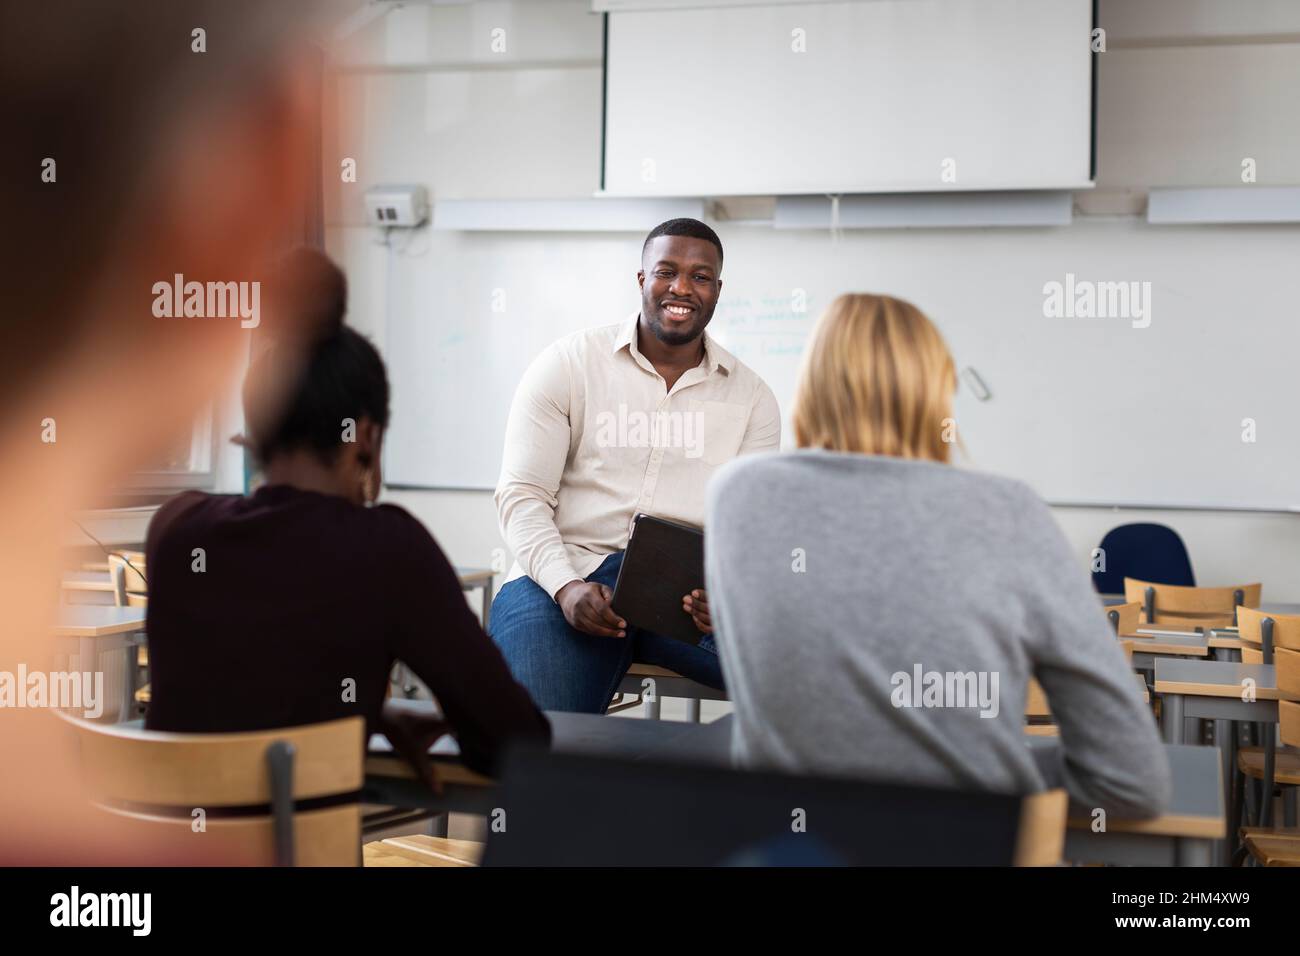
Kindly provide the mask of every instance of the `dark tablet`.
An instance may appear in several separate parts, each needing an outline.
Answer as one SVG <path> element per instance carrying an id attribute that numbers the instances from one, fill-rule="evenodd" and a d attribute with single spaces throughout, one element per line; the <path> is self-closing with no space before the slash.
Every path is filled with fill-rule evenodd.
<path id="1" fill-rule="evenodd" d="M 631 625 L 694 645 L 704 636 L 696 627 L 691 616 L 682 609 L 682 597 L 704 586 L 703 534 L 700 529 L 640 513 L 635 518 L 632 532 L 615 586 L 611 604 L 616 613 Z"/>

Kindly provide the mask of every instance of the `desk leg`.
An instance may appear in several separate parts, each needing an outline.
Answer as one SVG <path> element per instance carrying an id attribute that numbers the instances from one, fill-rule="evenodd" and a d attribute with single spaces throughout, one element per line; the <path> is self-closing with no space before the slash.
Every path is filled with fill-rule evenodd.
<path id="1" fill-rule="evenodd" d="M 1226 719 L 1215 719 L 1214 724 L 1215 743 L 1219 750 L 1221 763 L 1221 779 L 1224 791 L 1224 806 L 1229 816 L 1227 821 L 1226 840 L 1219 841 L 1222 845 L 1221 865 L 1227 866 L 1231 865 L 1231 856 L 1235 848 L 1234 829 L 1231 818 L 1233 803 L 1233 784 L 1235 764 L 1235 723 Z"/>
<path id="2" fill-rule="evenodd" d="M 1187 867 L 1209 867 L 1212 862 L 1212 841 L 1204 839 L 1180 838 L 1176 840 L 1175 851 L 1176 866 Z"/>
<path id="3" fill-rule="evenodd" d="M 643 718 L 651 720 L 659 720 L 661 716 L 661 703 L 659 693 L 657 687 L 653 692 L 653 696 L 648 696 L 643 699 Z"/>
<path id="4" fill-rule="evenodd" d="M 1166 693 L 1162 698 L 1162 723 L 1165 742 L 1171 744 L 1182 744 L 1184 740 L 1184 700 L 1181 694 Z"/>
<path id="5" fill-rule="evenodd" d="M 127 643 L 124 649 L 126 661 L 125 692 L 125 709 L 119 717 L 119 721 L 126 721 L 134 719 L 135 715 L 138 668 L 139 645 L 132 638 L 128 638 Z"/>

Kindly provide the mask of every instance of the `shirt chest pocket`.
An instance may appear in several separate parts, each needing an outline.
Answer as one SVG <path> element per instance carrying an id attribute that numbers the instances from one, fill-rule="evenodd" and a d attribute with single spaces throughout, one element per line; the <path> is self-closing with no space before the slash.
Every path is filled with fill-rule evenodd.
<path id="1" fill-rule="evenodd" d="M 687 423 L 693 440 L 685 443 L 685 451 L 687 459 L 699 459 L 712 466 L 721 465 L 737 456 L 743 441 L 748 421 L 748 408 L 742 405 L 715 401 L 692 400 L 689 411 L 691 421 Z"/>

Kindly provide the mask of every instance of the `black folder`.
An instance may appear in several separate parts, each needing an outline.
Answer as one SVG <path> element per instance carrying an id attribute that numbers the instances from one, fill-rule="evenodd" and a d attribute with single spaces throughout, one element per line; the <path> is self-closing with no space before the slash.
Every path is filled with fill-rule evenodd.
<path id="1" fill-rule="evenodd" d="M 704 586 L 703 533 L 697 528 L 644 514 L 635 516 L 631 535 L 615 586 L 611 607 L 631 625 L 694 645 L 704 636 L 697 628 L 691 616 L 682 609 L 682 597 Z"/>

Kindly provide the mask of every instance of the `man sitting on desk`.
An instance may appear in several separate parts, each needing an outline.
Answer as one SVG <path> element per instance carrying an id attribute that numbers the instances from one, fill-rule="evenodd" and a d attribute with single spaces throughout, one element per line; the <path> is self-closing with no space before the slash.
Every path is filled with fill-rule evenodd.
<path id="1" fill-rule="evenodd" d="M 543 709 L 602 713 L 633 661 L 657 665 L 714 688 L 723 686 L 704 589 L 683 596 L 683 609 L 706 635 L 697 646 L 630 627 L 609 604 L 635 514 L 642 512 L 702 527 L 705 486 L 714 470 L 740 453 L 778 448 L 781 412 L 771 391 L 758 375 L 704 334 L 721 292 L 722 246 L 713 229 L 695 219 L 674 219 L 655 227 L 644 242 L 639 280 L 642 308 L 623 323 L 576 333 L 551 344 L 530 366 L 516 392 L 508 422 L 502 472 L 495 496 L 502 532 L 517 561 L 491 608 L 491 632 L 513 673 Z"/>

